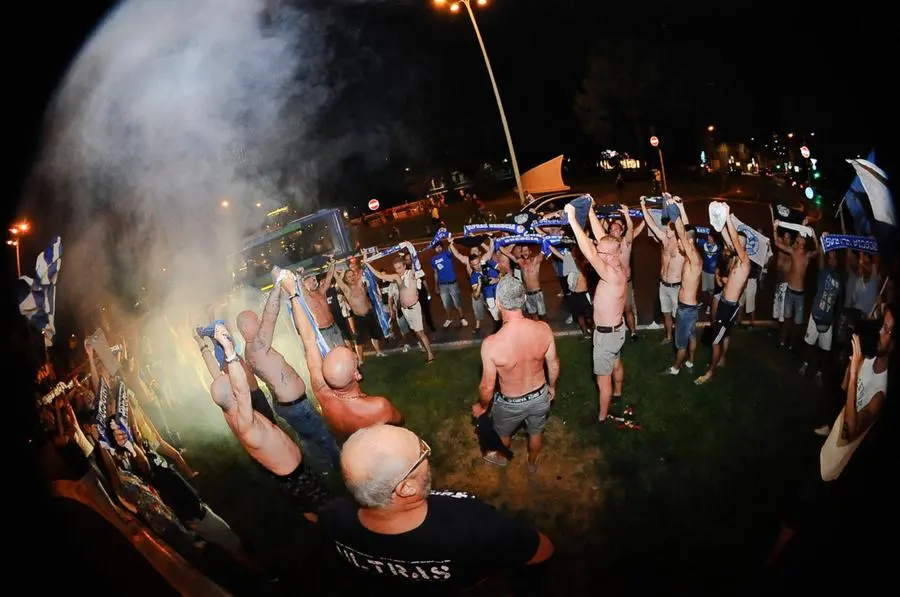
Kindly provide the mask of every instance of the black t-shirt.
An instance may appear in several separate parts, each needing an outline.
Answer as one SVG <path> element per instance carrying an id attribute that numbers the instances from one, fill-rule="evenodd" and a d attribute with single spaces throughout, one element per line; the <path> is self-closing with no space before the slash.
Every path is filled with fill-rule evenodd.
<path id="1" fill-rule="evenodd" d="M 464 492 L 433 491 L 428 499 L 428 513 L 422 524 L 415 529 L 398 535 L 382 535 L 368 530 L 359 522 L 357 505 L 347 498 L 338 498 L 326 505 L 319 513 L 319 526 L 343 563 L 356 573 L 351 576 L 370 594 L 388 595 L 405 594 L 418 595 L 453 594 L 472 585 L 496 572 L 525 564 L 538 551 L 539 533 L 528 525 L 503 515 L 491 506 Z"/>

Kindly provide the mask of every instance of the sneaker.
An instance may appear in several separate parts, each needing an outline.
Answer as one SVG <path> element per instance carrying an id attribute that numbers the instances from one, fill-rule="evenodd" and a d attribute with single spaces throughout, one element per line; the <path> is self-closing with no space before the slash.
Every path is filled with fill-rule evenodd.
<path id="1" fill-rule="evenodd" d="M 557 294 L 557 298 L 560 298 L 564 296 L 564 293 L 561 292 Z"/>
<path id="2" fill-rule="evenodd" d="M 804 362 L 800 368 L 799 367 L 798 373 L 799 375 L 804 376 L 806 375 L 808 368 L 808 363 Z"/>
<path id="3" fill-rule="evenodd" d="M 566 318 L 565 323 L 566 325 L 570 325 L 572 324 L 574 320 L 572 316 L 571 315 Z"/>
<path id="4" fill-rule="evenodd" d="M 503 467 L 507 466 L 509 460 L 496 452 L 492 451 L 487 453 L 482 456 L 483 460 L 493 465 Z"/>
<path id="5" fill-rule="evenodd" d="M 403 353 L 407 353 L 410 349 L 409 345 L 405 343 L 401 349 Z"/>
<path id="6" fill-rule="evenodd" d="M 680 370 L 675 368 L 672 366 L 668 367 L 665 371 L 664 369 L 663 375 L 667 375 L 676 376 L 680 373 Z"/>
<path id="7" fill-rule="evenodd" d="M 660 345 L 665 345 L 673 343 L 671 342 L 673 341 L 669 338 L 664 338 L 660 343 Z"/>
<path id="8" fill-rule="evenodd" d="M 452 323 L 450 319 L 446 319 L 443 325 L 444 328 L 448 328 L 451 324 Z"/>
<path id="9" fill-rule="evenodd" d="M 467 327 L 468 326 L 468 322 L 465 318 L 461 318 L 460 322 L 463 327 Z"/>
<path id="10" fill-rule="evenodd" d="M 814 433 L 819 436 L 827 437 L 831 431 L 831 427 L 828 425 L 824 425 L 814 430 Z"/>
<path id="11" fill-rule="evenodd" d="M 480 327 L 475 327 L 472 331 L 472 335 L 475 336 L 479 335 L 480 333 Z"/>
<path id="12" fill-rule="evenodd" d="M 636 341 L 640 338 L 639 337 L 636 333 L 632 333 L 631 336 L 630 335 L 632 341 Z"/>
<path id="13" fill-rule="evenodd" d="M 820 388 L 823 387 L 823 374 L 821 371 L 817 371 L 815 374 L 814 378 L 814 382 L 816 386 Z"/>
<path id="14" fill-rule="evenodd" d="M 694 365 L 695 364 L 691 361 L 687 361 L 684 363 L 684 367 L 685 367 L 688 369 L 693 369 Z"/>

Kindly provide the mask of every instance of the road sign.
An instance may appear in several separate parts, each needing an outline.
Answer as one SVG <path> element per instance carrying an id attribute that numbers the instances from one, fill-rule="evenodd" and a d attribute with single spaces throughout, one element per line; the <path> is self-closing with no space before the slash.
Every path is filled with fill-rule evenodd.
<path id="1" fill-rule="evenodd" d="M 808 147 L 804 146 L 803 145 L 800 149 L 801 154 L 803 158 L 808 159 L 810 156 L 810 151 Z"/>
<path id="2" fill-rule="evenodd" d="M 376 199 L 372 199 L 368 202 L 368 206 L 371 211 L 376 211 L 378 210 L 380 206 L 380 202 Z"/>
<path id="3" fill-rule="evenodd" d="M 815 198 L 815 193 L 813 188 L 811 187 L 806 187 L 805 192 L 804 190 L 805 197 L 809 200 L 813 200 L 814 196 Z"/>
<path id="4" fill-rule="evenodd" d="M 650 138 L 650 142 L 651 146 L 656 147 L 658 147 L 659 143 L 659 139 L 655 136 L 651 136 Z"/>

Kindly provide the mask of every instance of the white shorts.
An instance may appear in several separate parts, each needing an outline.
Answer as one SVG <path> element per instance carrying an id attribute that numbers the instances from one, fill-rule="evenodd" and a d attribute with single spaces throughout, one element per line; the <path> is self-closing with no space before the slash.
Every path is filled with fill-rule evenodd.
<path id="1" fill-rule="evenodd" d="M 831 350 L 833 330 L 833 325 L 829 326 L 827 330 L 823 332 L 819 332 L 817 325 L 811 315 L 808 320 L 808 324 L 804 339 L 809 346 L 816 345 L 822 350 L 827 352 Z"/>
<path id="2" fill-rule="evenodd" d="M 415 332 L 420 332 L 424 331 L 423 317 L 421 305 L 418 301 L 409 308 L 401 306 L 401 310 L 404 318 L 412 331 Z"/>
<path id="3" fill-rule="evenodd" d="M 662 314 L 670 314 L 674 315 L 676 313 L 678 304 L 678 296 L 680 288 L 680 284 L 673 286 L 667 286 L 660 282 L 659 287 L 659 297 Z"/>
<path id="4" fill-rule="evenodd" d="M 701 292 L 712 292 L 715 287 L 715 273 L 702 272 L 701 279 Z"/>
<path id="5" fill-rule="evenodd" d="M 741 296 L 740 302 L 742 306 L 744 306 L 746 313 L 750 314 L 755 312 L 758 286 L 758 280 L 752 278 L 747 280 L 745 289 Z"/>
<path id="6" fill-rule="evenodd" d="M 773 319 L 783 323 L 784 320 L 784 309 L 785 297 L 787 290 L 787 282 L 781 282 L 776 285 L 775 289 L 773 307 Z"/>
<path id="7" fill-rule="evenodd" d="M 495 297 L 485 297 L 485 302 L 488 310 L 495 321 L 499 321 L 500 317 L 499 310 L 496 303 Z"/>

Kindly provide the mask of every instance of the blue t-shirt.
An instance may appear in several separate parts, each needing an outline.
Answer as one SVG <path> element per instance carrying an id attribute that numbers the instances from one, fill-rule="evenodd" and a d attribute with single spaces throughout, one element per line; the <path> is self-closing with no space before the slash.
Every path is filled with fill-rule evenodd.
<path id="1" fill-rule="evenodd" d="M 713 243 L 709 243 L 704 241 L 701 245 L 703 256 L 703 263 L 702 268 L 703 272 L 710 274 L 714 274 L 717 266 L 720 253 L 720 250 L 717 244 Z"/>
<path id="2" fill-rule="evenodd" d="M 823 324 L 832 324 L 834 317 L 835 305 L 840 291 L 841 283 L 840 276 L 835 270 L 829 269 L 823 269 L 818 273 L 817 289 L 814 301 L 812 305 L 811 314 L 814 321 Z"/>
<path id="3" fill-rule="evenodd" d="M 489 260 L 484 263 L 480 272 L 473 272 L 469 282 L 474 287 L 480 280 L 482 284 L 482 293 L 485 298 L 494 298 L 496 295 L 496 290 L 497 282 L 491 283 L 490 279 L 497 280 L 499 277 L 499 271 L 497 270 L 498 264 L 493 260 Z"/>
<path id="4" fill-rule="evenodd" d="M 451 254 L 447 251 L 442 251 L 431 258 L 431 264 L 433 269 L 437 274 L 439 284 L 449 284 L 457 281 L 454 269 L 453 258 Z"/>

